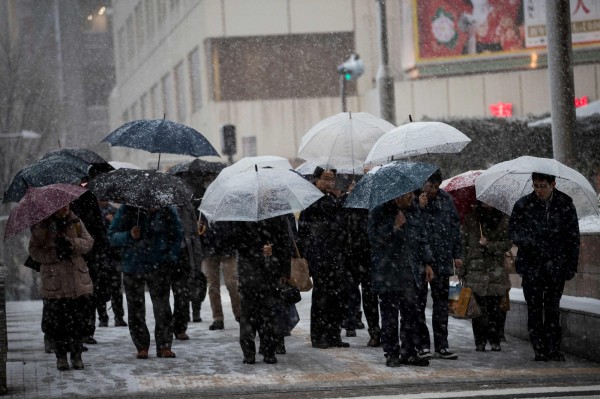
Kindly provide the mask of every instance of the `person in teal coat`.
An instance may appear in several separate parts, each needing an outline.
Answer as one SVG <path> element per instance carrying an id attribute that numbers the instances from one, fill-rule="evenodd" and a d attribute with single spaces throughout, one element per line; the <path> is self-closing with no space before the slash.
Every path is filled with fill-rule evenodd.
<path id="1" fill-rule="evenodd" d="M 145 287 L 147 283 L 152 302 L 155 320 L 155 333 L 157 357 L 164 358 L 172 358 L 176 356 L 171 350 L 173 337 L 172 312 L 169 301 L 170 289 L 170 269 L 179 262 L 183 232 L 180 220 L 174 207 L 146 210 L 130 206 L 123 205 L 118 210 L 109 228 L 110 245 L 122 248 L 122 262 L 123 280 L 127 302 L 129 330 L 139 359 L 147 359 L 150 343 L 150 335 L 145 318 Z"/>

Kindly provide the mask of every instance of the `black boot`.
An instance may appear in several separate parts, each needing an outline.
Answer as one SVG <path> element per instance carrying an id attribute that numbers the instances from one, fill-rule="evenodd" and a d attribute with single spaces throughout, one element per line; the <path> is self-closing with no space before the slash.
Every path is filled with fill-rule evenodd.
<path id="1" fill-rule="evenodd" d="M 51 338 L 46 333 L 44 336 L 44 343 L 45 353 L 54 353 L 54 344 Z"/>
<path id="2" fill-rule="evenodd" d="M 69 348 L 67 343 L 63 341 L 55 341 L 54 346 L 55 344 L 55 352 L 57 360 L 57 370 L 64 371 L 69 370 L 69 366 L 67 358 L 67 353 Z"/>
<path id="3" fill-rule="evenodd" d="M 71 343 L 71 356 L 70 354 L 72 368 L 75 370 L 80 370 L 84 369 L 84 365 L 81 357 L 83 346 L 83 345 L 82 341 L 75 341 Z"/>

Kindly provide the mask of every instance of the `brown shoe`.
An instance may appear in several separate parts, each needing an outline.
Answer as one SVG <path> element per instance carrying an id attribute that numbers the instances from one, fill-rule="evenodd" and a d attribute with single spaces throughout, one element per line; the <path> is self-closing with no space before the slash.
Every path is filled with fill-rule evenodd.
<path id="1" fill-rule="evenodd" d="M 184 332 L 176 334 L 175 333 L 175 338 L 178 340 L 188 340 L 190 339 L 189 335 L 188 335 Z"/>
<path id="2" fill-rule="evenodd" d="M 176 357 L 175 353 L 170 350 L 171 349 L 164 348 L 163 349 L 159 349 L 157 353 L 157 357 L 162 358 L 174 358 Z"/>
<path id="3" fill-rule="evenodd" d="M 137 359 L 148 359 L 148 349 L 141 348 L 143 349 L 138 349 L 137 354 Z"/>

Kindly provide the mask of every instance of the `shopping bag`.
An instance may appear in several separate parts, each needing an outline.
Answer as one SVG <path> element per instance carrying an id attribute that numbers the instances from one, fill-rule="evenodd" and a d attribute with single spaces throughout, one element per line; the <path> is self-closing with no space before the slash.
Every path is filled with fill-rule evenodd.
<path id="1" fill-rule="evenodd" d="M 308 264 L 305 258 L 297 258 L 291 258 L 291 275 L 290 279 L 289 284 L 296 288 L 302 292 L 311 291 L 313 284 L 309 274 Z"/>
<path id="2" fill-rule="evenodd" d="M 481 315 L 481 311 L 476 301 L 475 296 L 471 288 L 465 287 L 460 284 L 458 284 L 460 291 L 456 300 L 449 300 L 449 313 L 452 317 L 462 319 L 469 319 L 478 317 Z M 455 292 L 459 289 L 456 287 Z"/>
<path id="3" fill-rule="evenodd" d="M 289 284 L 296 288 L 302 292 L 310 291 L 312 289 L 313 285 L 312 281 L 310 277 L 308 264 L 305 258 L 301 257 L 297 246 L 294 240 L 292 240 L 293 242 L 296 254 L 296 257 L 291 259 L 291 275 L 290 279 Z"/>

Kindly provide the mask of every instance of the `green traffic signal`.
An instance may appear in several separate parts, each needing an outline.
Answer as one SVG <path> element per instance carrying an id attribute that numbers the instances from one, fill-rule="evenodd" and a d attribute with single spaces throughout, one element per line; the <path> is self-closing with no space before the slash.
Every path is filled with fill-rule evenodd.
<path id="1" fill-rule="evenodd" d="M 350 73 L 345 73 L 345 79 L 346 81 L 350 81 L 352 78 L 352 74 Z"/>

